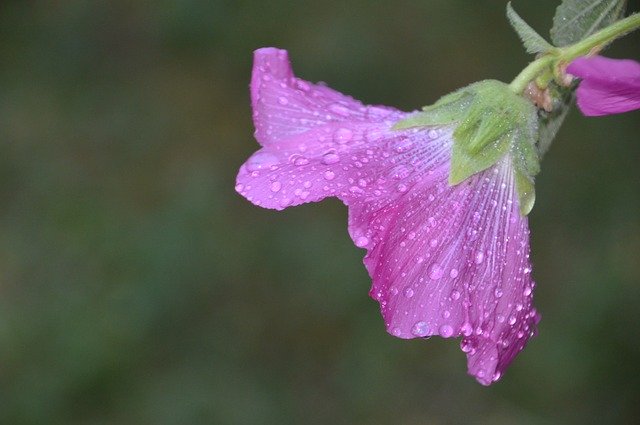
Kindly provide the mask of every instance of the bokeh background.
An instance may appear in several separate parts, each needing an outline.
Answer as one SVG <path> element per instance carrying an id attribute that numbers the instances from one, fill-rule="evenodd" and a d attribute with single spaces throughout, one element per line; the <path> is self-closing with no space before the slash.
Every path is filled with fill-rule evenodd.
<path id="1" fill-rule="evenodd" d="M 413 110 L 458 87 L 489 77 L 510 81 L 529 60 L 504 18 L 505 1 L 434 0 L 406 1 L 161 0 L 153 2 L 125 0 L 69 1 L 3 1 L 0 5 L 0 423 L 9 425 L 56 424 L 631 424 L 640 417 L 640 173 L 640 113 L 587 120 L 574 110 L 546 158 L 537 181 L 538 201 L 530 219 L 537 306 L 543 316 L 539 333 L 498 384 L 485 389 L 467 375 L 465 357 L 454 340 L 401 341 L 386 334 L 376 303 L 367 297 L 370 281 L 360 261 L 364 251 L 353 246 L 346 233 L 346 208 L 334 199 L 277 213 L 255 207 L 233 192 L 236 170 L 258 146 L 252 136 L 248 91 L 253 49 L 266 45 L 289 49 L 297 74 L 311 81 L 321 80 L 364 101 Z M 537 29 L 546 34 L 557 0 L 516 1 L 514 7 Z M 633 34 L 609 49 L 609 56 L 640 58 L 640 34 Z M 640 10 L 639 1 L 630 1 L 630 10 Z"/>

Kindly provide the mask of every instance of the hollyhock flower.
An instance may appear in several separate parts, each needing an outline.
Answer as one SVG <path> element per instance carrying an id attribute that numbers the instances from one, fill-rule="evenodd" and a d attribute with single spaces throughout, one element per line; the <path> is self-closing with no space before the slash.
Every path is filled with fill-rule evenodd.
<path id="1" fill-rule="evenodd" d="M 577 91 L 577 103 L 583 114 L 587 116 L 598 116 L 614 114 L 640 109 L 640 63 L 632 60 L 621 60 L 611 59 L 600 56 L 582 57 L 575 60 L 568 66 L 567 71 L 573 75 L 581 78 Z"/>
<path id="2" fill-rule="evenodd" d="M 373 281 L 369 296 L 378 301 L 388 333 L 400 338 L 423 338 L 436 335 L 446 338 L 462 337 L 460 345 L 468 360 L 468 370 L 481 384 L 488 385 L 497 380 L 535 332 L 539 317 L 532 303 L 533 283 L 529 258 L 529 234 L 527 217 L 520 213 L 513 154 L 507 153 L 486 169 L 453 186 L 448 183 L 456 125 L 421 126 L 396 130 L 398 123 L 416 116 L 390 107 L 365 105 L 322 84 L 312 84 L 294 76 L 285 50 L 265 48 L 255 51 L 251 90 L 255 136 L 262 147 L 241 166 L 237 179 L 236 191 L 256 205 L 278 210 L 335 195 L 349 207 L 348 231 L 356 246 L 367 250 L 364 263 Z"/>

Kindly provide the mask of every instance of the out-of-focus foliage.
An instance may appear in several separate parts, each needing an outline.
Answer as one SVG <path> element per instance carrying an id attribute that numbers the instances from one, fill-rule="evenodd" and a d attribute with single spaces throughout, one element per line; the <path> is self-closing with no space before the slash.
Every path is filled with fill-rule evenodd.
<path id="1" fill-rule="evenodd" d="M 640 418 L 639 270 L 640 236 L 640 121 L 637 113 L 590 120 L 572 112 L 543 164 L 537 180 L 538 200 L 530 217 L 537 305 L 543 316 L 539 335 L 519 357 L 500 383 L 485 389 L 465 374 L 465 359 L 454 341 L 400 341 L 386 334 L 376 304 L 366 296 L 370 282 L 361 263 L 363 251 L 354 247 L 346 233 L 346 209 L 334 200 L 277 213 L 254 207 L 233 192 L 236 169 L 258 147 L 252 137 L 248 92 L 252 49 L 272 45 L 290 50 L 298 76 L 323 81 L 364 101 L 416 109 L 459 87 L 487 77 L 510 81 L 529 60 L 504 16 L 504 3 L 484 1 L 242 1 L 203 0 L 30 2 L 14 0 L 0 3 L 0 410 L 1 424 L 427 424 L 471 423 L 490 424 L 625 424 Z M 549 28 L 557 1 L 515 2 L 518 11 L 535 29 Z M 609 56 L 640 58 L 638 33 L 616 43 Z M 628 10 L 640 9 L 633 0 Z"/>

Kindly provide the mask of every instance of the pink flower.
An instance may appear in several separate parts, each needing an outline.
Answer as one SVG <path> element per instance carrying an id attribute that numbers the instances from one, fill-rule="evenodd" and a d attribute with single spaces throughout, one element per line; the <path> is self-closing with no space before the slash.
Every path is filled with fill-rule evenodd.
<path id="1" fill-rule="evenodd" d="M 611 59 L 600 56 L 582 57 L 575 60 L 567 67 L 568 72 L 582 79 L 577 90 L 577 103 L 583 114 L 587 116 L 598 116 L 622 113 L 640 108 L 640 63 L 632 60 L 621 60 Z"/>
<path id="2" fill-rule="evenodd" d="M 424 127 L 406 130 L 392 130 L 393 124 L 412 115 L 389 107 L 365 105 L 322 84 L 313 84 L 294 77 L 286 51 L 264 47 L 255 52 L 251 91 L 256 140 L 263 146 L 240 168 L 235 189 L 254 204 L 265 208 L 280 209 L 333 196 L 343 201 L 349 208 L 349 233 L 356 246 L 367 249 L 364 263 L 373 281 L 370 296 L 379 302 L 388 333 L 400 338 L 421 338 L 437 335 L 446 338 L 462 337 L 461 348 L 467 355 L 469 373 L 486 386 L 497 380 L 535 332 L 539 317 L 532 305 L 533 283 L 529 258 L 529 234 L 527 217 L 520 215 L 510 154 L 506 154 L 498 163 L 455 186 L 448 185 L 453 127 Z"/>

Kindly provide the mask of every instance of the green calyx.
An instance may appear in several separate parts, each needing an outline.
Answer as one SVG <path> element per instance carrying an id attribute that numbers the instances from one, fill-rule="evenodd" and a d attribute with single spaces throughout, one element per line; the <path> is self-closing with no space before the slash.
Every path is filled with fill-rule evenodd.
<path id="1" fill-rule="evenodd" d="M 396 130 L 428 126 L 455 125 L 449 179 L 450 185 L 457 185 L 473 175 L 494 165 L 505 155 L 510 155 L 516 177 L 516 185 L 519 197 L 521 214 L 526 215 L 531 211 L 535 200 L 534 177 L 539 172 L 539 160 L 536 145 L 538 133 L 538 119 L 536 107 L 525 98 L 513 92 L 507 84 L 492 79 L 473 84 L 443 97 L 434 104 L 393 126 Z"/>

